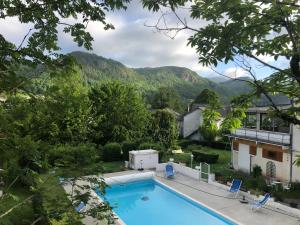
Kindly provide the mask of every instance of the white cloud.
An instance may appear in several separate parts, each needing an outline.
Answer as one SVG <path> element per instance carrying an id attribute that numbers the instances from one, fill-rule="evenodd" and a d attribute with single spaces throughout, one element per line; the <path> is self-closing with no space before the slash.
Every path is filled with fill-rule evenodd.
<path id="1" fill-rule="evenodd" d="M 249 74 L 244 69 L 237 67 L 231 67 L 226 69 L 225 68 L 224 75 L 225 75 L 232 78 L 236 78 L 240 77 L 249 76 Z"/>

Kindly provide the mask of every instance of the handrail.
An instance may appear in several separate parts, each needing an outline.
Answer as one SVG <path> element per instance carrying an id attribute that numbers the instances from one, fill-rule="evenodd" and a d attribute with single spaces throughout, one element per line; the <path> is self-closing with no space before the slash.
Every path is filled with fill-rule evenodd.
<path id="1" fill-rule="evenodd" d="M 268 131 L 251 129 L 245 128 L 238 128 L 232 133 L 238 136 L 248 137 L 250 138 L 254 138 L 257 140 L 263 140 L 267 141 L 272 142 L 283 144 L 290 144 L 290 134 L 285 133 Z M 275 136 L 270 136 L 273 135 Z"/>

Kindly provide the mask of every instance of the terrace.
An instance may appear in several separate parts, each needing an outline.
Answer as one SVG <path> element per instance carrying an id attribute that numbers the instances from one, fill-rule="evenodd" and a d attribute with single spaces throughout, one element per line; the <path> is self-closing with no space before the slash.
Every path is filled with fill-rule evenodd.
<path id="1" fill-rule="evenodd" d="M 257 212 L 252 212 L 249 205 L 240 203 L 238 199 L 233 199 L 228 190 L 228 186 L 211 184 L 194 179 L 182 174 L 177 173 L 175 179 L 168 179 L 164 178 L 163 173 L 158 171 L 155 176 L 156 180 L 189 197 L 202 204 L 203 205 L 216 211 L 220 214 L 228 217 L 239 224 L 252 225 L 259 225 L 263 223 L 265 225 L 280 225 L 284 224 L 291 225 L 299 225 L 300 213 L 296 211 L 285 211 L 276 207 L 276 203 L 272 202 Z M 112 178 L 119 176 L 134 174 L 139 174 L 144 172 L 133 171 L 127 171 L 105 174 L 104 178 Z M 97 221 L 87 216 L 83 221 L 86 224 L 91 225 L 96 224 Z M 248 199 L 256 197 L 251 196 L 246 193 L 240 193 L 240 196 L 245 195 Z M 67 192 L 70 192 L 70 187 L 67 185 L 63 186 Z M 116 224 L 123 225 L 122 221 L 118 220 Z"/>
<path id="2" fill-rule="evenodd" d="M 246 139 L 255 140 L 255 141 L 271 143 L 275 144 L 279 144 L 285 146 L 289 146 L 290 144 L 290 134 L 286 133 L 274 132 L 272 131 L 258 130 L 247 128 L 239 128 L 232 132 L 232 136 L 241 138 Z"/>

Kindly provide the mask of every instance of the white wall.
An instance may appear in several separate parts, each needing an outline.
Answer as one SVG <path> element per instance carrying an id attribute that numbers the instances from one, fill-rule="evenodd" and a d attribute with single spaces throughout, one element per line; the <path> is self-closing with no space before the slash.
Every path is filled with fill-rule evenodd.
<path id="1" fill-rule="evenodd" d="M 267 162 L 271 161 L 274 162 L 276 169 L 276 178 L 283 181 L 289 181 L 290 177 L 290 154 L 288 153 L 283 153 L 283 162 L 279 162 L 274 160 L 268 159 L 262 157 L 262 148 L 257 148 L 257 153 L 255 156 L 251 156 L 251 169 L 252 171 L 256 164 L 257 165 L 261 167 L 262 171 L 262 173 L 265 177 L 266 173 L 266 166 Z M 232 160 L 233 166 L 235 170 L 239 170 L 244 167 L 244 165 L 240 165 L 239 156 L 238 158 L 239 152 L 240 151 L 236 151 L 232 150 Z M 299 180 L 300 182 L 300 168 L 293 166 L 293 181 Z M 240 148 L 241 144 L 239 144 Z"/>
<path id="2" fill-rule="evenodd" d="M 202 124 L 203 120 L 202 113 L 201 109 L 197 109 L 192 112 L 184 116 L 183 121 L 183 134 L 182 134 L 184 138 L 188 136 L 194 132 L 199 129 L 200 124 Z"/>
<path id="3" fill-rule="evenodd" d="M 276 169 L 276 178 L 283 181 L 289 181 L 290 177 L 290 172 L 289 174 L 290 168 L 290 155 L 287 153 L 283 153 L 283 162 L 279 162 L 274 160 L 268 159 L 262 157 L 262 148 L 259 148 L 258 147 L 256 156 L 252 156 L 251 161 L 252 162 L 251 165 L 252 168 L 256 165 L 260 166 L 262 170 L 262 174 L 265 175 L 266 175 L 266 166 L 267 162 L 271 161 L 274 162 Z"/>
<path id="4" fill-rule="evenodd" d="M 198 170 L 193 169 L 189 167 L 184 166 L 180 164 L 174 163 L 173 162 L 169 164 L 172 164 L 175 171 L 175 175 L 176 173 L 180 173 L 184 175 L 192 178 L 195 179 L 199 180 L 200 176 L 200 174 Z M 157 171 L 165 171 L 165 166 L 170 163 L 161 163 L 157 165 L 156 170 Z"/>

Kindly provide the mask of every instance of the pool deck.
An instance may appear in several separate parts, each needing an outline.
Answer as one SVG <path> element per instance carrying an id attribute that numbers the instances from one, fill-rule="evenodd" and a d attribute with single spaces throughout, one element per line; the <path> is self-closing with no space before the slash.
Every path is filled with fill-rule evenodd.
<path id="1" fill-rule="evenodd" d="M 249 225 L 300 225 L 300 218 L 294 215 L 269 206 L 264 207 L 257 211 L 253 212 L 251 209 L 250 205 L 240 203 L 238 199 L 232 199 L 233 195 L 226 190 L 224 188 L 193 179 L 177 173 L 174 179 L 168 179 L 164 178 L 163 173 L 156 173 L 155 179 L 162 183 L 187 196 L 218 212 L 223 215 L 232 219 L 240 224 Z M 123 175 L 142 173 L 141 172 L 130 170 L 132 171 L 126 171 L 108 174 L 104 174 L 105 178 Z M 91 218 L 84 218 L 83 223 L 89 225 L 98 224 Z M 291 215 L 284 215 L 289 214 Z"/>

